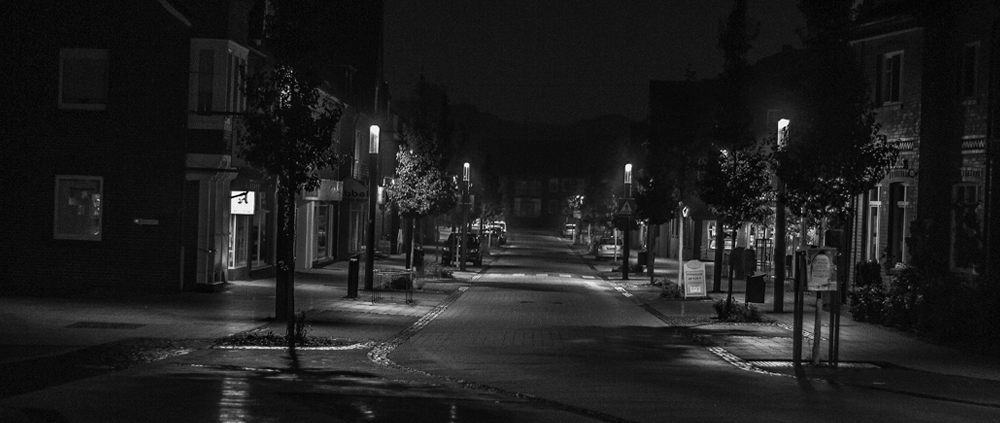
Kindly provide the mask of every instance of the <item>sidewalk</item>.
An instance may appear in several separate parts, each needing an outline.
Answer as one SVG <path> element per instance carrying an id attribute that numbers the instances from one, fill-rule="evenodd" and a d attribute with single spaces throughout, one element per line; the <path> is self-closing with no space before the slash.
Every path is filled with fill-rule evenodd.
<path id="1" fill-rule="evenodd" d="M 1000 407 L 1000 357 L 983 356 L 931 343 L 912 334 L 881 326 L 852 320 L 845 304 L 841 309 L 838 354 L 839 370 L 828 367 L 829 354 L 830 316 L 828 311 L 822 309 L 819 314 L 821 324 L 820 367 L 805 366 L 807 377 L 887 389 L 896 389 L 930 397 L 975 398 L 972 402 Z M 574 250 L 612 284 L 625 290 L 641 304 L 671 326 L 682 327 L 706 346 L 714 346 L 731 355 L 746 369 L 779 374 L 792 375 L 794 308 L 795 295 L 788 284 L 783 292 L 782 312 L 774 312 L 774 285 L 768 280 L 765 293 L 765 303 L 755 305 L 772 323 L 759 324 L 715 323 L 716 312 L 711 304 L 728 296 L 729 275 L 723 275 L 719 292 L 713 291 L 714 263 L 706 263 L 708 295 L 704 300 L 666 300 L 660 297 L 661 287 L 649 285 L 649 273 L 630 274 L 628 280 L 622 280 L 621 271 L 611 271 L 619 263 L 595 261 L 586 254 L 586 246 L 570 245 Z M 816 314 L 815 293 L 804 293 L 802 358 L 807 364 L 811 360 Z M 656 257 L 654 277 L 676 281 L 678 264 L 676 259 Z M 745 303 L 746 280 L 733 279 L 732 291 L 735 302 Z"/>

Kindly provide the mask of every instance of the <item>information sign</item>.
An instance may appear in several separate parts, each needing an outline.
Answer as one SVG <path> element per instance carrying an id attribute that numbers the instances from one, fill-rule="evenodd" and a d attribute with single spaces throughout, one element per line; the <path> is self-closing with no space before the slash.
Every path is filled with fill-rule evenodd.
<path id="1" fill-rule="evenodd" d="M 836 265 L 835 261 L 837 254 L 836 248 L 828 247 L 811 247 L 807 253 L 807 290 L 812 291 L 837 291 L 837 280 Z"/>
<path id="2" fill-rule="evenodd" d="M 684 291 L 685 297 L 701 297 L 706 296 L 707 292 L 706 285 L 706 275 L 705 264 L 699 260 L 695 259 L 685 263 L 683 275 Z"/>

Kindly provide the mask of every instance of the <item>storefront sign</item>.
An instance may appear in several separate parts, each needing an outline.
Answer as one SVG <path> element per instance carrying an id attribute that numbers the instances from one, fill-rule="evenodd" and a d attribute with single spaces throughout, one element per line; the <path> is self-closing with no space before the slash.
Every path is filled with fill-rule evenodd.
<path id="1" fill-rule="evenodd" d="M 321 193 L 321 200 L 328 201 L 343 201 L 343 189 L 344 183 L 341 181 L 327 180 L 322 180 L 320 189 Z"/>
<path id="2" fill-rule="evenodd" d="M 705 296 L 707 292 L 706 283 L 706 272 L 704 263 L 697 259 L 686 262 L 684 266 L 684 273 L 683 277 L 684 285 L 684 293 L 685 297 L 701 297 Z"/>
<path id="3" fill-rule="evenodd" d="M 829 247 L 812 247 L 808 250 L 807 257 L 807 289 L 810 291 L 837 291 L 837 279 L 835 259 L 837 255 L 837 249 Z"/>
<path id="4" fill-rule="evenodd" d="M 231 214 L 238 215 L 253 215 L 255 212 L 255 191 L 231 191 Z"/>
<path id="5" fill-rule="evenodd" d="M 343 188 L 343 200 L 352 201 L 367 201 L 368 197 L 368 188 L 357 181 L 353 179 L 348 179 L 344 181 Z"/>

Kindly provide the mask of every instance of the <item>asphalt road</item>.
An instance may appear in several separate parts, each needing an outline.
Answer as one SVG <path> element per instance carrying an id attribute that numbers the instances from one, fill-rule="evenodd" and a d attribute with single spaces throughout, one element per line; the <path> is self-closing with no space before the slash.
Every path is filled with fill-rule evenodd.
<path id="1" fill-rule="evenodd" d="M 751 421 L 756 422 L 791 421 L 829 422 L 860 421 L 898 422 L 993 421 L 1000 419 L 996 409 L 932 400 L 822 382 L 749 372 L 734 367 L 699 344 L 682 328 L 669 327 L 594 275 L 593 260 L 576 255 L 564 242 L 550 236 L 513 234 L 499 258 L 492 262 L 489 272 L 477 279 L 458 301 L 389 356 L 398 365 L 454 380 L 470 381 L 481 387 L 533 399 L 538 403 L 602 421 L 685 422 Z"/>
<path id="2" fill-rule="evenodd" d="M 448 282 L 449 289 L 423 295 L 436 298 L 433 307 L 380 306 L 386 313 L 357 312 L 367 307 L 362 300 L 348 304 L 323 292 L 328 282 L 302 284 L 301 303 L 311 310 L 315 329 L 367 342 L 356 348 L 332 350 L 233 350 L 202 347 L 211 339 L 174 340 L 192 352 L 118 370 L 107 367 L 95 349 L 53 356 L 32 361 L 9 361 L 0 380 L 12 389 L 0 389 L 0 422 L 561 422 L 846 422 L 951 422 L 1000 421 L 998 408 L 870 388 L 742 370 L 695 340 L 695 330 L 657 317 L 600 276 L 612 264 L 577 255 L 565 240 L 549 235 L 512 232 L 506 247 L 498 249 L 471 280 Z M 191 324 L 233 326 L 224 332 L 258 324 L 269 312 L 269 307 L 250 307 L 248 301 L 270 302 L 269 287 L 248 284 L 233 304 L 206 296 L 226 308 L 205 311 L 206 304 L 185 304 L 170 321 Z M 164 324 L 165 338 L 175 330 Z M 152 319 L 165 312 L 161 310 L 145 318 Z"/>

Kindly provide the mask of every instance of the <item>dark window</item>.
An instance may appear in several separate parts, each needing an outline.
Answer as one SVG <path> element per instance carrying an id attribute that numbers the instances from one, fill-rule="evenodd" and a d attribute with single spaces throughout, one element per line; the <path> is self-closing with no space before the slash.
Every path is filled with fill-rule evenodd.
<path id="1" fill-rule="evenodd" d="M 108 88 L 108 61 L 107 50 L 99 49 L 61 49 L 60 56 L 59 107 L 65 109 L 104 110 L 107 104 Z"/>
<path id="2" fill-rule="evenodd" d="M 213 103 L 214 65 L 214 61 L 215 51 L 210 49 L 204 49 L 199 52 L 198 83 L 198 92 L 197 111 L 209 111 L 213 110 Z"/>
<path id="3" fill-rule="evenodd" d="M 877 96 L 875 100 L 878 104 L 899 102 L 903 69 L 903 51 L 883 55 L 878 64 L 877 70 L 880 76 L 877 81 L 876 92 Z"/>
<path id="4" fill-rule="evenodd" d="M 978 43 L 964 45 L 962 55 L 962 68 L 961 91 L 961 95 L 965 97 L 970 97 L 976 95 L 976 71 L 977 65 Z"/>

